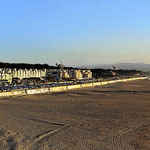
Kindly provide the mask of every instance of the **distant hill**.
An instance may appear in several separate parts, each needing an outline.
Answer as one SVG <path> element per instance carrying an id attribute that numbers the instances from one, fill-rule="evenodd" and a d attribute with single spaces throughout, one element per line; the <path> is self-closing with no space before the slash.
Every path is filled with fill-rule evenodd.
<path id="1" fill-rule="evenodd" d="M 137 70 L 150 71 L 150 64 L 140 63 L 120 63 L 116 64 L 100 64 L 88 66 L 81 66 L 81 68 L 87 68 L 91 69 L 96 68 L 108 69 L 112 69 L 113 67 L 111 66 L 116 66 L 116 69 L 122 69 L 133 70 Z"/>

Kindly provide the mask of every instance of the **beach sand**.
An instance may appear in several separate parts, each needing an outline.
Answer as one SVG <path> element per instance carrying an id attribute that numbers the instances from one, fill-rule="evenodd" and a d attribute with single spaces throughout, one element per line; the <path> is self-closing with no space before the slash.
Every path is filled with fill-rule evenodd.
<path id="1" fill-rule="evenodd" d="M 149 150 L 150 148 L 150 81 L 146 80 L 141 81 L 137 81 L 124 83 L 120 83 L 103 86 L 73 90 L 63 92 L 22 96 L 16 96 L 0 98 L 0 150 Z"/>

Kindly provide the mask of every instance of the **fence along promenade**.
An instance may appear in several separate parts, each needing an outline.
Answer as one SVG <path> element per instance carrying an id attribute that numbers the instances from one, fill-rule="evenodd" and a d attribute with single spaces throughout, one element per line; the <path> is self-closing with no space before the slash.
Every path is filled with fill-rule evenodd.
<path id="1" fill-rule="evenodd" d="M 125 79 L 113 80 L 109 81 L 95 82 L 87 83 L 74 85 L 58 86 L 58 87 L 42 88 L 35 89 L 21 90 L 6 92 L 2 92 L 0 93 L 0 97 L 12 96 L 23 95 L 37 94 L 44 93 L 58 92 L 74 89 L 88 87 L 96 86 L 100 86 L 110 84 L 121 82 L 133 81 L 137 80 L 141 80 L 148 79 L 148 77 L 138 77 L 136 78 L 131 78 Z"/>

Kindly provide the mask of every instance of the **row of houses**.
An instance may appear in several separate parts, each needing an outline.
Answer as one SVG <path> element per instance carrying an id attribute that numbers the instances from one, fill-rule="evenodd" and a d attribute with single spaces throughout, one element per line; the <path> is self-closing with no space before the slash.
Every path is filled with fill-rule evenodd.
<path id="1" fill-rule="evenodd" d="M 60 68 L 56 69 L 18 69 L 4 68 L 0 68 L 0 81 L 4 81 L 7 82 L 12 83 L 13 79 L 17 78 L 21 80 L 27 78 L 39 78 L 44 79 L 48 77 L 52 77 L 57 80 L 68 79 L 81 79 L 85 78 L 87 79 L 92 78 L 92 72 L 89 70 L 72 69 L 67 70 L 67 69 Z"/>
<path id="2" fill-rule="evenodd" d="M 46 69 L 18 69 L 4 68 L 0 68 L 0 81 L 5 81 L 11 83 L 13 79 L 17 78 L 21 80 L 25 78 L 44 78 L 46 75 Z"/>

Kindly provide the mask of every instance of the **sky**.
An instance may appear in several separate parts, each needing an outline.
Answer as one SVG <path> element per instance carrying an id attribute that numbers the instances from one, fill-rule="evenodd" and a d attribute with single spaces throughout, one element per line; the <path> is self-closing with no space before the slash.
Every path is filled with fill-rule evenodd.
<path id="1" fill-rule="evenodd" d="M 100 64 L 121 63 L 125 62 L 128 63 L 139 62 L 150 63 L 150 0 L 12 0 L 0 0 L 0 61 L 2 62 L 39 63 L 53 65 L 60 62 L 60 57 L 66 66 L 76 66 Z"/>

